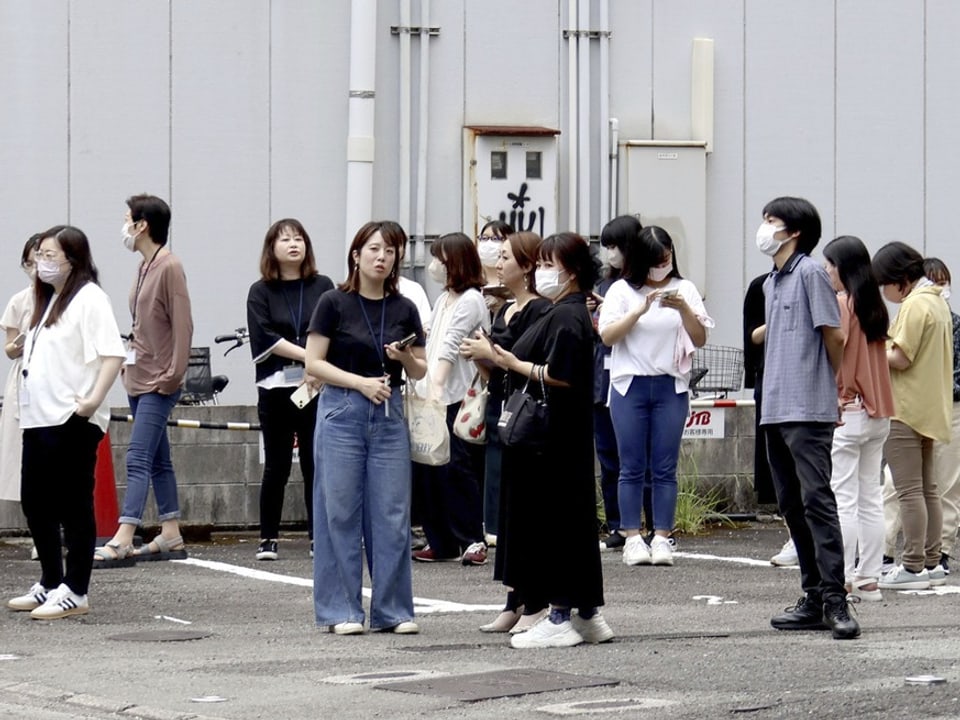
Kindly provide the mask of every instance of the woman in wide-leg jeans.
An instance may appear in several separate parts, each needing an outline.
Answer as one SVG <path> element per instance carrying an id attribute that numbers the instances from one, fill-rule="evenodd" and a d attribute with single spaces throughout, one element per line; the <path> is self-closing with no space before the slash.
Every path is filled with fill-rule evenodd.
<path id="1" fill-rule="evenodd" d="M 360 228 L 349 249 L 347 281 L 320 297 L 310 321 L 305 357 L 307 372 L 326 384 L 319 398 L 314 447 L 316 456 L 314 491 L 314 604 L 316 624 L 338 635 L 363 634 L 365 614 L 362 602 L 363 549 L 372 581 L 370 629 L 409 634 L 420 631 L 414 620 L 410 548 L 411 461 L 410 443 L 401 396 L 403 374 L 418 380 L 426 374 L 424 336 L 415 304 L 397 292 L 398 259 L 407 239 L 401 227 L 393 222 L 370 222 Z"/>

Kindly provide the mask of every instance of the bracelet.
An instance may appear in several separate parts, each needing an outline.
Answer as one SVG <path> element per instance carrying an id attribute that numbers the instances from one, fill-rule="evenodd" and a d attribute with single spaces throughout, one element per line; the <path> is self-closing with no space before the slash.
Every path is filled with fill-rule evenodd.
<path id="1" fill-rule="evenodd" d="M 535 379 L 537 374 L 537 365 L 533 363 L 531 363 L 531 369 L 529 373 L 528 374 L 528 378 L 531 379 Z"/>

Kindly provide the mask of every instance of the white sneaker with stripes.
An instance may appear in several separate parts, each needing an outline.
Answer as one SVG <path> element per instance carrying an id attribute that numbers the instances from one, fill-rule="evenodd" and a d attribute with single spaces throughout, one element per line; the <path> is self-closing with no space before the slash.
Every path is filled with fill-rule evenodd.
<path id="1" fill-rule="evenodd" d="M 61 583 L 58 587 L 48 593 L 46 600 L 43 604 L 31 611 L 31 618 L 40 620 L 65 618 L 69 616 L 85 614 L 89 612 L 88 600 L 86 595 L 77 595 L 65 584 Z"/>

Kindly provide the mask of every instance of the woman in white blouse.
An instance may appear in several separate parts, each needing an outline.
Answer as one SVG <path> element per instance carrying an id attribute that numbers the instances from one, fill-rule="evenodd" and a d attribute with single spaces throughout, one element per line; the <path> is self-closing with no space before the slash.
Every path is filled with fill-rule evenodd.
<path id="1" fill-rule="evenodd" d="M 673 565 L 672 547 L 667 537 L 673 528 L 677 496 L 677 469 L 682 433 L 689 412 L 688 381 L 693 352 L 707 341 L 707 329 L 713 326 L 697 288 L 678 272 L 673 241 L 664 229 L 649 225 L 627 246 L 622 277 L 609 288 L 599 314 L 599 332 L 604 343 L 612 347 L 609 404 L 620 455 L 619 497 L 622 532 L 627 536 L 622 561 L 629 565 L 649 564 Z M 644 485 L 648 480 L 651 485 L 655 536 L 648 547 L 640 533 Z"/>

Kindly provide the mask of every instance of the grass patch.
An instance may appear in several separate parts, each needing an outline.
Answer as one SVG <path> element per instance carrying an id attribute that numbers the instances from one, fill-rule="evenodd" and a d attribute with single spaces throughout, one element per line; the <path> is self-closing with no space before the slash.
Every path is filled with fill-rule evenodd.
<path id="1" fill-rule="evenodd" d="M 726 499 L 721 488 L 717 486 L 705 491 L 699 484 L 700 477 L 695 458 L 687 453 L 683 453 L 680 459 L 678 477 L 678 493 L 675 517 L 675 532 L 691 535 L 698 535 L 708 527 L 717 525 L 735 527 L 735 523 L 719 510 L 724 506 Z"/>

